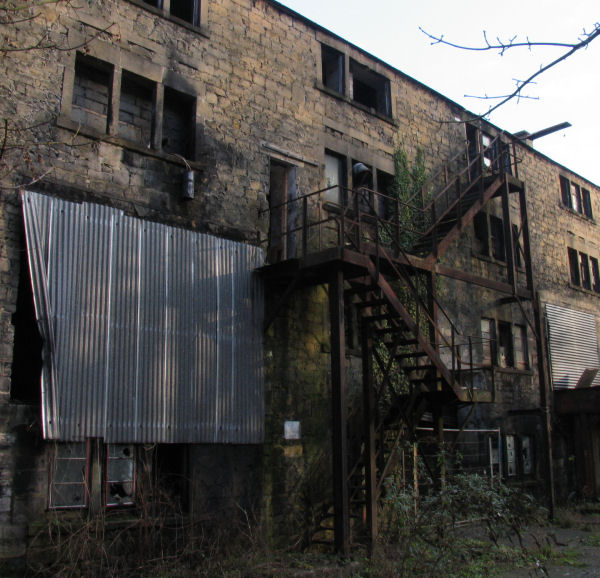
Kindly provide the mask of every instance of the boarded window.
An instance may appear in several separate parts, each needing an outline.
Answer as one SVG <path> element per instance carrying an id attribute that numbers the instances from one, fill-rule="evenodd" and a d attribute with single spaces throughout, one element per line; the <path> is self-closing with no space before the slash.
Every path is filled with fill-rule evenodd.
<path id="1" fill-rule="evenodd" d="M 106 134 L 108 128 L 109 110 L 112 85 L 112 66 L 104 62 L 89 56 L 77 52 L 75 64 L 75 74 L 72 99 L 72 120 L 77 123 Z"/>
<path id="2" fill-rule="evenodd" d="M 175 154 L 187 158 L 192 158 L 194 149 L 195 117 L 195 98 L 168 87 L 165 87 L 164 96 L 163 121 L 163 135 L 162 148 L 164 152 Z"/>
<path id="3" fill-rule="evenodd" d="M 123 70 L 121 84 L 121 92 L 119 106 L 119 135 L 124 138 L 146 147 L 150 148 L 152 141 L 152 137 L 154 117 L 154 97 L 156 89 L 155 83 L 130 72 Z"/>
<path id="4" fill-rule="evenodd" d="M 51 468 L 49 502 L 49 508 L 74 508 L 85 507 L 87 503 L 87 489 L 88 469 L 87 465 L 88 447 L 86 443 L 55 443 L 51 460 Z"/>
<path id="5" fill-rule="evenodd" d="M 344 93 L 345 77 L 344 54 L 326 45 L 322 45 L 322 82 L 325 87 L 329 89 L 342 94 Z"/>
<path id="6" fill-rule="evenodd" d="M 262 250 L 252 246 L 129 217 L 114 208 L 90 203 L 74 203 L 25 191 L 22 196 L 28 255 L 38 324 L 49 352 L 42 367 L 42 424 L 44 438 L 77 441 L 91 437 L 104 439 L 108 443 L 262 443 L 264 427 L 262 325 L 263 305 L 261 280 L 252 272 L 263 264 Z"/>
<path id="7" fill-rule="evenodd" d="M 352 77 L 352 97 L 353 101 L 371 109 L 382 115 L 391 116 L 390 84 L 388 79 L 382 75 L 353 60 L 350 60 L 350 69 Z"/>

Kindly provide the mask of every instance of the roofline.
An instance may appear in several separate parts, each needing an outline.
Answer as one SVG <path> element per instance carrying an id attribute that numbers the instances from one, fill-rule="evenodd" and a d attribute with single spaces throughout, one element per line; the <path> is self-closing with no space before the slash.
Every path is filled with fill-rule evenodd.
<path id="1" fill-rule="evenodd" d="M 335 33 L 324 27 L 275 0 L 263 0 L 268 4 L 282 13 L 286 14 L 292 18 L 303 23 L 308 27 L 325 34 L 343 43 L 359 52 L 363 55 L 390 70 L 395 74 L 416 85 L 428 91 L 432 94 L 464 113 L 473 117 L 473 121 L 480 120 L 508 136 L 520 145 L 530 150 L 539 156 L 560 168 L 567 171 L 597 188 L 600 187 L 594 183 L 571 169 L 552 159 L 517 137 L 512 133 L 496 125 L 483 117 L 472 112 L 453 100 L 418 80 L 410 76 L 378 57 L 372 54 Z"/>

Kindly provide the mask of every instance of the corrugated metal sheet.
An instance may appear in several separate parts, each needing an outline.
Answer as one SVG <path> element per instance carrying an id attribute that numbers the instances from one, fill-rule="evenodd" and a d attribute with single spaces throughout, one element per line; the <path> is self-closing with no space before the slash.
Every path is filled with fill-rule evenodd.
<path id="1" fill-rule="evenodd" d="M 555 388 L 574 388 L 585 369 L 594 369 L 600 367 L 600 360 L 598 352 L 598 345 L 596 320 L 594 315 L 546 303 L 546 310 L 549 334 L 548 336 L 551 364 L 552 381 Z M 600 385 L 600 373 L 594 380 L 592 385 Z"/>
<path id="2" fill-rule="evenodd" d="M 253 271 L 264 263 L 262 251 L 256 247 L 129 217 L 114 208 L 89 203 L 77 204 L 26 191 L 23 195 L 23 208 L 36 311 L 46 350 L 42 384 L 44 434 L 46 438 L 76 441 L 89 437 L 103 437 L 107 442 L 214 443 L 261 443 L 264 436 L 264 393 L 262 332 L 263 296 L 261 281 Z"/>

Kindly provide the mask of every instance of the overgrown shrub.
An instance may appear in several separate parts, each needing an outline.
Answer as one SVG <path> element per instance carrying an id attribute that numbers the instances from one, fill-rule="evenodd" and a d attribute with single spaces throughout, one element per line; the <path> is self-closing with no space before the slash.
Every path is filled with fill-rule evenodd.
<path id="1" fill-rule="evenodd" d="M 545 513 L 530 495 L 477 474 L 467 473 L 456 473 L 446 478 L 441 489 L 428 495 L 418 496 L 409 488 L 399 486 L 392 481 L 387 485 L 387 495 L 380 514 L 380 544 L 388 554 L 393 551 L 394 565 L 400 575 L 439 575 L 440 568 L 449 569 L 475 555 L 481 544 L 478 540 L 458 539 L 458 529 L 466 522 L 474 523 L 500 549 L 499 537 L 510 536 L 521 542 L 523 529 L 527 525 L 545 520 Z"/>

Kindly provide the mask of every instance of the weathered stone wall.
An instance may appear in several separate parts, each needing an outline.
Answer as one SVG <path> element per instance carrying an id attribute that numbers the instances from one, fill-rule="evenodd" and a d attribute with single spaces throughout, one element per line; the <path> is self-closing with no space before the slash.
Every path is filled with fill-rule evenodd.
<path id="1" fill-rule="evenodd" d="M 452 156 L 466 151 L 461 107 L 351 46 L 264 0 L 212 0 L 203 4 L 203 19 L 198 29 L 163 16 L 140 1 L 104 0 L 82 3 L 76 10 L 49 5 L 40 18 L 3 32 L 17 46 L 35 42 L 48 28 L 51 40 L 63 47 L 80 45 L 79 51 L 104 63 L 113 89 L 112 108 L 120 97 L 121 112 L 98 110 L 100 122 L 91 122 L 78 111 L 73 92 L 83 97 L 87 113 L 99 99 L 98 83 L 75 73 L 76 50 L 25 51 L 4 56 L 5 75 L 0 79 L 0 110 L 9 127 L 36 127 L 18 134 L 14 142 L 24 146 L 6 150 L 1 161 L 0 248 L 0 460 L 0 526 L 7 536 L 22 536 L 27 522 L 43 510 L 47 483 L 47 451 L 36 433 L 39 423 L 37 408 L 9 401 L 18 279 L 23 250 L 17 188 L 23 185 L 67 198 L 111 204 L 137 216 L 254 243 L 265 240 L 268 232 L 269 168 L 271 159 L 295 166 L 298 195 L 309 193 L 325 186 L 324 159 L 325 149 L 393 174 L 393 148 L 399 143 L 413 160 L 421 148 L 432 175 Z M 321 287 L 300 292 L 276 320 L 266 337 L 267 407 L 267 437 L 264 451 L 263 510 L 274 523 L 273 536 L 285 525 L 304 526 L 329 495 L 329 360 L 326 293 Z M 599 255 L 595 224 L 560 207 L 559 173 L 584 182 L 525 147 L 520 147 L 520 177 L 526 181 L 535 273 L 542 289 L 557 301 L 595 312 L 597 296 L 569 287 L 566 245 L 571 243 Z M 321 81 L 321 42 L 390 79 L 391 115 L 388 119 L 323 88 Z M 495 316 L 523 324 L 519 308 L 499 302 L 500 294 L 440 278 L 440 298 L 465 335 L 479 336 L 481 316 Z M 534 341 L 529 333 L 530 371 L 498 373 L 497 405 L 479 409 L 476 423 L 488 427 L 510 423 L 506 413 L 515 408 L 534 410 L 539 402 Z M 497 280 L 506 280 L 506 267 L 477 253 L 472 228 L 468 228 L 443 262 Z M 183 161 L 169 146 L 183 129 L 169 108 L 172 92 L 194 98 L 195 148 Z M 248 464 L 236 469 L 239 456 L 233 449 L 225 459 L 203 448 L 195 450 L 198 480 L 202 460 L 220 473 L 232 477 L 229 498 L 220 492 L 218 499 L 230 505 L 248 471 Z M 184 174 L 189 165 L 196 173 L 194 199 L 183 199 Z M 301 421 L 301 440 L 283 440 L 284 421 Z M 349 383 L 357 383 L 358 359 L 348 358 Z M 589 184 L 595 214 L 599 214 L 598 189 Z M 130 73 L 145 79 L 143 89 L 132 87 Z M 150 93 L 159 119 L 148 119 Z M 518 223 L 518 206 L 511 200 L 511 211 Z M 497 200 L 492 210 L 500 214 Z"/>

